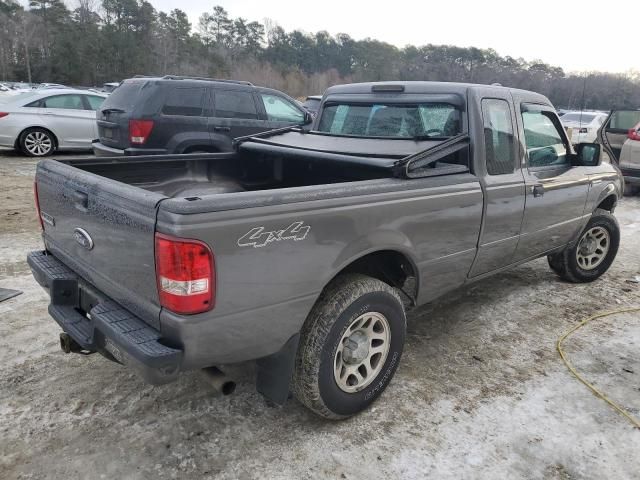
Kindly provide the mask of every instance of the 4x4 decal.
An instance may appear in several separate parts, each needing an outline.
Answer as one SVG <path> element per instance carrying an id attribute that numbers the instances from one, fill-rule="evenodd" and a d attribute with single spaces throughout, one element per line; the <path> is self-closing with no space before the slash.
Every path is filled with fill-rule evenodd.
<path id="1" fill-rule="evenodd" d="M 237 244 L 241 247 L 246 247 L 251 246 L 255 248 L 260 248 L 272 242 L 287 240 L 299 241 L 305 239 L 312 227 L 304 225 L 304 221 L 299 221 L 293 223 L 284 229 L 272 231 L 266 231 L 264 227 L 257 227 L 252 229 L 247 233 L 237 240 Z"/>

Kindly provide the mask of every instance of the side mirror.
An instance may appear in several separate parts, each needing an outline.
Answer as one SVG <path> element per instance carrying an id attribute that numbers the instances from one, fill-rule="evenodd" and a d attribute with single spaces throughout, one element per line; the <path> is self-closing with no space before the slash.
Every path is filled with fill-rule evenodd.
<path id="1" fill-rule="evenodd" d="M 581 143 L 576 146 L 577 158 L 577 165 L 582 166 L 596 166 L 600 165 L 601 161 L 601 148 L 600 144 L 592 143 Z"/>
<path id="2" fill-rule="evenodd" d="M 314 119 L 310 112 L 309 112 L 305 110 L 304 113 L 304 125 L 308 125 L 312 123 Z"/>

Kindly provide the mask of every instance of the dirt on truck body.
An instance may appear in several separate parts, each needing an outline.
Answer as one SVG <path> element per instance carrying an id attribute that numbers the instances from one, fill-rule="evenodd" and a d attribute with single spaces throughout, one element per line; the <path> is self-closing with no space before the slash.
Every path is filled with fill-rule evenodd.
<path id="1" fill-rule="evenodd" d="M 68 351 L 99 352 L 134 369 L 153 384 L 175 380 L 179 372 L 251 360 L 257 363 L 257 390 L 278 403 L 286 401 L 290 388 L 309 409 L 327 418 L 344 418 L 365 409 L 385 390 L 400 363 L 406 336 L 405 307 L 427 303 L 458 287 L 545 255 L 558 276 L 575 283 L 594 281 L 608 270 L 617 252 L 621 233 L 613 213 L 623 186 L 618 168 L 601 160 L 599 144 L 580 144 L 574 151 L 549 100 L 538 94 L 503 87 L 417 82 L 333 86 L 325 94 L 311 131 L 290 129 L 239 140 L 235 153 L 58 162 L 41 161 L 35 179 L 45 250 L 30 253 L 28 260 L 35 277 L 51 294 L 50 314 L 63 329 Z"/>

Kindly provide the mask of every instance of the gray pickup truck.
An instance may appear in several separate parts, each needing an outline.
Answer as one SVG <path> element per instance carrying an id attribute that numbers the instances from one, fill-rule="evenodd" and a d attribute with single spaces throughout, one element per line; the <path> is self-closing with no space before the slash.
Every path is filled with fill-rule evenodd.
<path id="1" fill-rule="evenodd" d="M 590 282 L 604 273 L 614 260 L 621 236 L 613 213 L 622 188 L 619 170 L 600 160 L 600 145 L 582 144 L 573 149 L 550 102 L 539 94 L 496 86 L 422 82 L 392 82 L 336 86 L 327 90 L 311 131 L 289 128 L 239 139 L 234 152 L 131 158 L 106 158 L 39 162 L 34 187 L 45 249 L 28 254 L 33 276 L 51 294 L 49 313 L 62 328 L 61 345 L 66 352 L 96 352 L 132 368 L 153 384 L 174 380 L 179 372 L 255 360 L 257 389 L 274 402 L 283 404 L 291 390 L 304 405 L 326 418 L 344 418 L 363 410 L 385 390 L 399 365 L 405 339 L 405 309 L 428 302 L 456 288 L 544 255 L 553 271 L 569 282 Z"/>

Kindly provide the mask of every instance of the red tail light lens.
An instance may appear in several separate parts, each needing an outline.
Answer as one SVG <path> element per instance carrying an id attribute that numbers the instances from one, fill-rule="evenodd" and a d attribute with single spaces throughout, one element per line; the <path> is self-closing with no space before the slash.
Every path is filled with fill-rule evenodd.
<path id="1" fill-rule="evenodd" d="M 40 209 L 39 201 L 38 188 L 37 183 L 38 182 L 34 181 L 33 189 L 34 193 L 34 199 L 36 211 L 41 228 L 44 232 L 44 225 Z"/>
<path id="2" fill-rule="evenodd" d="M 151 120 L 129 120 L 129 129 L 130 143 L 135 144 L 141 145 L 146 142 L 153 128 L 154 122 Z"/>
<path id="3" fill-rule="evenodd" d="M 215 304 L 215 266 L 213 253 L 205 243 L 195 240 L 176 238 L 156 233 L 155 238 L 156 273 L 160 305 L 176 313 L 185 314 L 194 314 L 211 310 Z"/>
<path id="4" fill-rule="evenodd" d="M 633 128 L 628 131 L 628 138 L 632 140 L 640 141 L 640 128 Z"/>
<path id="5" fill-rule="evenodd" d="M 0 112 L 0 118 L 1 118 L 5 117 L 9 115 L 9 113 L 5 112 Z"/>

